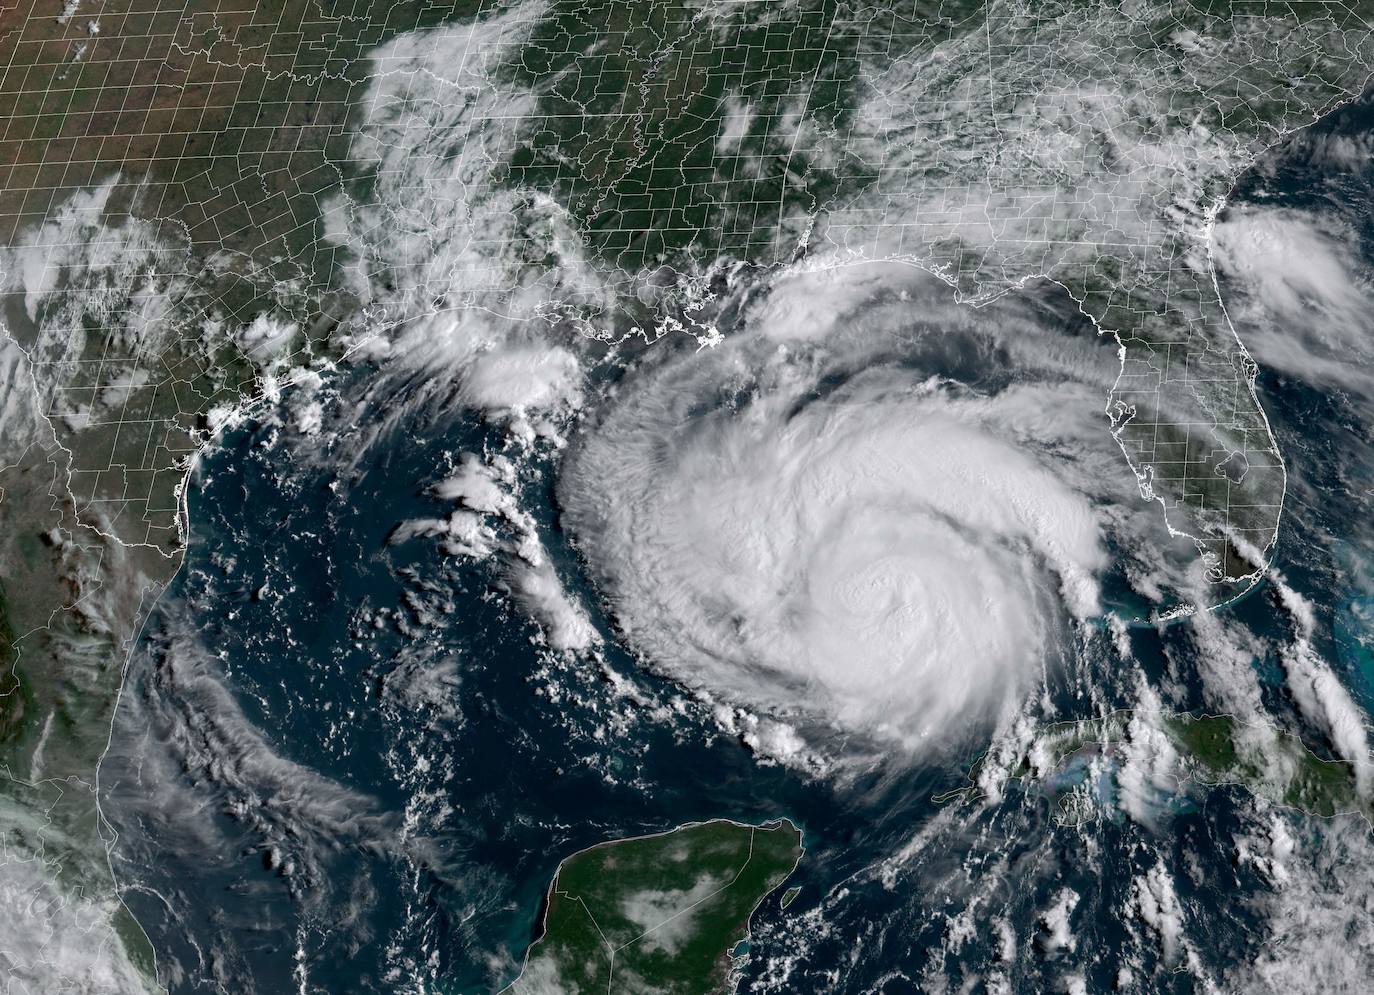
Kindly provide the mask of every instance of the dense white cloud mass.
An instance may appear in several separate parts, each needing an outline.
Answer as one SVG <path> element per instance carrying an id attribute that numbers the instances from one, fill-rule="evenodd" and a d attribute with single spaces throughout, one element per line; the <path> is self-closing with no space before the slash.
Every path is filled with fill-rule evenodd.
<path id="1" fill-rule="evenodd" d="M 1077 938 L 1073 933 L 1072 914 L 1081 901 L 1081 896 L 1070 888 L 1062 888 L 1052 905 L 1041 914 L 1039 922 L 1041 931 L 1038 937 L 1041 950 L 1047 953 L 1062 951 L 1074 951 L 1077 947 Z"/>
<path id="2" fill-rule="evenodd" d="M 465 399 L 474 407 L 482 410 L 495 411 L 551 407 L 560 401 L 575 395 L 579 371 L 577 359 L 568 351 L 559 347 L 546 348 L 514 348 L 479 356 L 468 373 L 464 391 Z"/>
<path id="3" fill-rule="evenodd" d="M 1160 861 L 1146 873 L 1137 877 L 1133 883 L 1133 901 L 1140 918 L 1157 933 L 1165 963 L 1171 965 L 1177 964 L 1186 946 L 1186 929 L 1184 913 L 1172 877 L 1164 863 Z"/>
<path id="4" fill-rule="evenodd" d="M 1097 573 L 1105 564 L 1097 515 L 1088 499 L 1060 478 L 1066 469 L 1022 436 L 1036 422 L 1033 389 L 1012 387 L 991 396 L 896 365 L 853 361 L 865 348 L 840 341 L 833 352 L 776 346 L 776 317 L 794 308 L 760 307 L 762 335 L 674 362 L 642 378 L 573 456 L 564 489 L 567 517 L 599 575 L 625 634 L 650 662 L 686 684 L 774 713 L 799 714 L 914 748 L 1012 705 L 1042 672 L 1067 615 L 1083 619 L 1098 612 Z M 810 318 L 825 323 L 824 304 Z"/>
<path id="5" fill-rule="evenodd" d="M 0 971 L 7 995 L 35 995 L 58 992 L 74 995 L 132 995 L 154 991 L 150 983 L 130 960 L 111 923 L 116 907 L 116 899 L 65 894 L 57 883 L 52 868 L 39 857 L 20 856 L 0 844 L 0 914 L 6 924 L 5 936 L 0 942 Z"/>
<path id="6" fill-rule="evenodd" d="M 1320 385 L 1333 384 L 1370 393 L 1374 385 L 1368 372 L 1374 357 L 1368 334 L 1374 311 L 1368 280 L 1348 233 L 1299 210 L 1252 208 L 1231 213 L 1214 231 L 1214 255 L 1223 272 L 1239 284 L 1242 294 L 1228 294 L 1234 312 L 1246 321 L 1246 338 L 1262 363 Z"/>
<path id="7" fill-rule="evenodd" d="M 368 188 L 367 196 L 356 200 L 340 192 L 326 207 L 329 240 L 345 248 L 347 283 L 360 300 L 372 302 L 344 334 L 353 357 L 386 367 L 377 389 L 391 389 L 397 381 L 445 406 L 457 404 L 505 423 L 516 439 L 558 438 L 557 421 L 580 405 L 582 373 L 574 336 L 555 330 L 570 315 L 597 314 L 609 304 L 603 280 L 584 256 L 579 235 L 568 213 L 549 194 L 498 184 L 496 174 L 518 146 L 524 122 L 537 103 L 535 95 L 506 79 L 499 69 L 513 59 L 546 9 L 540 4 L 521 4 L 490 18 L 404 34 L 373 51 L 369 86 L 350 153 Z"/>

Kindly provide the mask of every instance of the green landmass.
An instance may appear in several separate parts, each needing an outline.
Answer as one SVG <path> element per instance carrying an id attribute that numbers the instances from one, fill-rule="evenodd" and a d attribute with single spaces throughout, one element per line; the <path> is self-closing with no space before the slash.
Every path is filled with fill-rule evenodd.
<path id="1" fill-rule="evenodd" d="M 728 988 L 732 951 L 746 935 L 750 917 L 763 899 L 785 880 L 802 856 L 801 831 L 787 819 L 757 827 L 721 820 L 681 827 L 663 834 L 601 844 L 568 857 L 560 866 L 547 895 L 542 935 L 530 949 L 521 977 L 507 990 L 515 995 L 618 993 L 625 995 L 708 995 Z"/>
<path id="2" fill-rule="evenodd" d="M 1326 817 L 1359 813 L 1374 820 L 1374 803 L 1359 797 L 1354 769 L 1344 761 L 1322 758 L 1307 747 L 1298 737 L 1267 726 L 1241 723 L 1231 716 L 1178 714 L 1164 717 L 1159 728 L 1178 755 L 1178 778 L 1207 785 L 1236 784 L 1267 800 L 1313 815 Z M 970 767 L 970 786 L 937 796 L 938 801 L 966 800 L 981 795 L 980 784 L 988 764 L 999 764 L 1008 778 L 1021 781 L 1043 780 L 1065 770 L 1071 761 L 1099 754 L 1116 763 L 1134 734 L 1135 713 L 1123 710 L 1100 719 L 1057 723 L 1045 727 L 1031 747 L 1010 758 L 986 754 Z"/>
<path id="3" fill-rule="evenodd" d="M 796 898 L 800 892 L 800 888 L 796 887 L 788 888 L 780 900 L 780 908 L 784 910 L 788 908 Z"/>
<path id="4" fill-rule="evenodd" d="M 1246 728 L 1230 716 L 1182 717 L 1171 717 L 1165 725 L 1181 752 L 1194 761 L 1198 778 L 1210 783 L 1240 783 L 1279 803 L 1322 817 L 1356 812 L 1374 817 L 1374 805 L 1358 798 L 1354 768 L 1343 761 L 1324 759 L 1307 748 L 1297 737 L 1279 734 L 1261 749 L 1244 743 Z"/>

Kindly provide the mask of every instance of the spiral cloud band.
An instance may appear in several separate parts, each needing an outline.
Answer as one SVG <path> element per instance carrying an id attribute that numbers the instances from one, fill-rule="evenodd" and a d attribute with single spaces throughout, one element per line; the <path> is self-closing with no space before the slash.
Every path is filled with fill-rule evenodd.
<path id="1" fill-rule="evenodd" d="M 1092 503 L 1057 475 L 1044 451 L 1022 443 L 1009 421 L 1025 409 L 1010 388 L 1005 403 L 906 367 L 859 364 L 852 376 L 835 372 L 820 354 L 758 348 L 745 344 L 683 359 L 642 378 L 571 457 L 563 485 L 565 511 L 627 637 L 652 666 L 685 683 L 735 703 L 917 748 L 1014 702 L 1041 673 L 1065 620 L 1097 612 L 1097 575 L 1106 560 Z"/>

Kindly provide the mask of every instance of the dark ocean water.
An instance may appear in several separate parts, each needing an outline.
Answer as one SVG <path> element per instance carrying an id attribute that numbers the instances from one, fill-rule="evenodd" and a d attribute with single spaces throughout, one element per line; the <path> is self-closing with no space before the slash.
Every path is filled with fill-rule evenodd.
<path id="1" fill-rule="evenodd" d="M 631 676 L 644 695 L 663 703 L 679 696 L 609 644 L 603 663 L 558 664 L 536 642 L 536 629 L 495 592 L 500 582 L 486 564 L 460 565 L 426 541 L 387 545 L 395 524 L 439 510 L 420 491 L 455 452 L 483 449 L 483 428 L 420 414 L 371 451 L 360 473 L 345 476 L 300 456 L 263 426 L 232 432 L 204 463 L 191 502 L 193 537 L 185 568 L 156 612 L 132 663 L 127 698 L 165 752 L 204 751 L 192 761 L 191 793 L 212 812 L 215 854 L 204 853 L 171 810 L 160 824 L 121 825 L 122 795 L 133 779 L 118 743 L 102 774 L 132 888 L 128 901 L 166 957 L 191 975 L 173 990 L 201 990 L 216 969 L 208 950 L 219 946 L 230 978 L 255 979 L 258 991 L 286 991 L 297 967 L 298 924 L 302 924 L 312 991 L 386 991 L 385 939 L 402 935 L 416 957 L 438 956 L 432 971 L 443 991 L 484 991 L 512 971 L 534 932 L 542 893 L 562 856 L 595 842 L 717 816 L 757 822 L 787 815 L 806 828 L 806 846 L 834 861 L 808 860 L 793 883 L 803 887 L 794 915 L 832 879 L 885 854 L 931 806 L 926 797 L 963 779 L 958 773 L 854 786 L 855 797 L 883 816 L 871 823 L 847 818 L 826 785 L 754 763 L 749 752 L 693 717 L 635 721 L 631 735 L 604 735 L 608 712 L 624 708 L 609 696 L 608 670 Z M 252 773 L 214 772 L 217 751 L 234 765 L 240 725 L 195 736 L 204 702 L 185 702 L 170 659 L 198 654 L 272 753 L 327 778 L 381 814 L 378 834 L 398 834 L 418 792 L 448 814 L 418 830 L 417 854 L 378 853 L 375 841 L 337 829 L 334 794 L 292 785 L 293 771 L 254 785 Z M 575 560 L 552 523 L 551 495 L 544 491 L 545 541 L 575 583 Z M 408 696 L 406 682 L 422 681 L 443 703 Z M 353 904 L 367 923 L 356 929 L 341 926 Z M 142 739 L 127 746 L 130 766 L 148 746 Z M 183 910 L 186 922 L 168 922 L 167 904 Z M 281 866 L 291 863 L 314 870 L 283 877 Z"/>
<path id="2" fill-rule="evenodd" d="M 502 431 L 400 393 L 357 402 L 366 373 L 354 384 L 343 382 L 320 439 L 299 439 L 267 417 L 230 432 L 201 465 L 190 496 L 191 542 L 185 566 L 154 612 L 134 653 L 114 740 L 101 777 L 128 903 L 154 941 L 171 992 L 488 992 L 511 980 L 536 929 L 542 894 L 560 858 L 594 842 L 718 816 L 755 822 L 787 815 L 804 828 L 807 853 L 791 883 L 802 891 L 785 915 L 773 895 L 756 920 L 743 991 L 924 993 L 1003 976 L 1015 992 L 1062 990 L 1075 972 L 1092 992 L 1112 991 L 1127 963 L 1145 992 L 1195 990 L 1127 914 L 1134 880 L 1161 862 L 1173 871 L 1195 949 L 1217 974 L 1254 957 L 1266 935 L 1247 898 L 1269 886 L 1235 857 L 1235 833 L 1252 819 L 1253 800 L 1239 787 L 1161 798 L 1155 826 L 1112 815 L 1061 826 L 1054 787 L 1012 791 L 1000 805 L 957 810 L 930 798 L 965 782 L 962 765 L 877 765 L 835 780 L 763 764 L 673 686 L 644 671 L 616 641 L 557 518 L 551 454 L 522 463 L 520 493 L 569 592 L 591 610 L 606 647 L 574 663 L 546 651 L 534 626 L 503 592 L 500 563 L 458 560 L 430 541 L 387 542 L 398 523 L 447 511 L 424 491 L 464 453 L 499 450 Z M 1368 416 L 1359 401 L 1266 372 L 1261 393 L 1293 475 L 1277 567 L 1319 607 L 1318 647 L 1367 707 L 1374 705 Z M 1338 174 L 1296 151 L 1245 180 L 1239 200 L 1339 213 L 1371 240 L 1372 172 Z M 1202 701 L 1187 660 L 1195 648 L 1185 624 L 1131 629 L 1132 650 L 1150 681 L 1171 682 L 1182 705 Z M 1228 619 L 1264 636 L 1275 628 L 1274 594 L 1263 586 L 1224 611 Z M 1068 887 L 1076 894 L 1073 949 L 1057 947 L 1044 913 Z M 1083 694 L 1079 676 L 1050 686 L 1064 717 L 1094 714 Z M 1374 122 L 1374 108 L 1362 102 L 1319 127 L 1363 135 Z M 1275 712 L 1289 711 L 1276 661 L 1254 660 Z M 360 440 L 353 426 L 395 416 L 380 438 Z M 1127 700 L 1128 689 L 1099 673 L 1103 701 Z M 1003 953 L 999 920 L 1015 926 L 1015 950 Z"/>

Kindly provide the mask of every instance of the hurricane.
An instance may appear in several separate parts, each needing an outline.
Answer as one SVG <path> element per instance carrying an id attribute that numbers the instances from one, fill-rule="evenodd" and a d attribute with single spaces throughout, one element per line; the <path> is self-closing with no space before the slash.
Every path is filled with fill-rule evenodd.
<path id="1" fill-rule="evenodd" d="M 1090 494 L 1073 486 L 1078 469 L 1036 421 L 1052 398 L 1032 379 L 978 385 L 934 372 L 937 358 L 994 347 L 996 319 L 958 315 L 929 284 L 920 284 L 924 302 L 884 280 L 810 274 L 781 280 L 743 315 L 740 331 L 717 349 L 688 351 L 632 374 L 604 418 L 573 448 L 562 488 L 566 519 L 598 578 L 621 629 L 649 665 L 715 698 L 917 751 L 988 718 L 1007 717 L 1054 659 L 1071 654 L 1076 632 L 1101 614 L 1099 577 L 1107 563 L 1103 518 Z M 797 279 L 830 296 L 799 333 L 790 303 Z"/>

